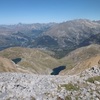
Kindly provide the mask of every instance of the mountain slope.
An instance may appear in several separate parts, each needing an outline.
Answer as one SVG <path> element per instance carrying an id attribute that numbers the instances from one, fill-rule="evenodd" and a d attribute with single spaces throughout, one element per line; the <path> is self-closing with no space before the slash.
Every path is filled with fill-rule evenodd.
<path id="1" fill-rule="evenodd" d="M 75 19 L 77 20 L 72 20 L 60 23 L 56 23 L 40 24 L 39 23 L 33 24 L 22 24 L 20 23 L 16 25 L 0 25 L 0 50 L 2 50 L 6 48 L 19 46 L 21 47 L 38 48 L 44 48 L 48 50 L 54 51 L 57 54 L 54 56 L 60 58 L 65 56 L 65 54 L 67 54 L 73 50 L 74 50 L 80 47 L 94 43 L 98 44 L 99 42 L 100 44 L 99 37 L 100 29 L 100 25 L 99 21 L 93 21 L 85 19 Z M 95 39 L 95 43 L 94 41 Z"/>
<path id="2" fill-rule="evenodd" d="M 0 57 L 0 72 L 17 72 L 18 71 L 16 67 L 13 62 L 10 62 L 12 61 L 6 58 Z"/>
<path id="3" fill-rule="evenodd" d="M 92 66 L 98 65 L 98 63 L 100 59 L 100 45 L 93 44 L 95 45 L 85 46 L 87 47 L 82 47 L 73 51 L 67 55 L 63 58 L 61 59 L 57 59 L 50 56 L 51 54 L 52 52 L 42 50 L 38 49 L 21 48 L 21 47 L 10 48 L 0 51 L 0 56 L 7 58 L 11 60 L 15 63 L 17 69 L 20 69 L 24 71 L 25 72 L 37 74 L 51 74 L 53 71 L 53 69 L 61 66 L 66 66 L 66 68 L 60 72 L 61 75 L 68 74 L 76 74 L 83 71 L 88 68 Z M 49 53 L 50 55 L 48 55 Z"/>
<path id="4" fill-rule="evenodd" d="M 85 40 L 81 43 L 80 42 L 79 47 L 84 46 L 86 46 L 92 44 L 100 44 L 100 33 L 93 35 L 89 37 L 89 38 Z"/>
<path id="5" fill-rule="evenodd" d="M 66 69 L 60 73 L 65 74 L 76 74 L 85 70 L 86 69 L 95 65 L 98 65 L 98 63 L 100 59 L 100 45 L 98 45 L 94 44 L 96 45 L 91 45 L 84 47 L 82 47 L 73 51 L 70 53 L 65 57 L 61 59 L 61 61 L 65 66 L 66 64 Z"/>
<path id="6" fill-rule="evenodd" d="M 58 23 L 38 24 L 40 23 L 32 24 L 22 24 L 20 23 L 16 25 L 0 25 L 0 50 L 10 47 L 21 46 L 21 47 L 40 48 L 45 48 L 52 51 L 56 52 L 56 57 L 62 57 L 67 53 L 68 53 L 73 50 L 80 47 L 84 46 L 86 44 L 85 42 L 86 40 L 88 45 L 89 37 L 91 40 L 92 36 L 96 36 L 99 32 L 100 34 L 100 25 L 99 21 L 93 21 L 85 19 L 77 19 L 75 20 L 71 20 L 66 22 Z M 97 42 L 99 41 L 95 41 L 95 43 Z M 94 43 L 93 40 L 92 43 Z"/>
<path id="7" fill-rule="evenodd" d="M 0 50 L 10 47 L 20 46 L 23 47 L 27 47 L 32 44 L 32 43 L 36 37 L 37 37 L 44 32 L 54 25 L 55 25 L 55 23 L 41 24 L 38 23 L 34 24 L 24 24 L 18 23 L 20 24 L 12 25 L 0 25 Z"/>
<path id="8" fill-rule="evenodd" d="M 50 56 L 42 51 L 37 49 L 24 48 L 18 47 L 14 47 L 16 48 L 9 48 L 2 51 L 0 51 L 0 56 L 5 57 L 14 61 L 15 62 L 17 67 L 22 69 L 24 70 L 28 70 L 30 72 L 37 74 L 49 74 L 51 73 L 53 68 L 60 66 L 60 63 L 54 58 Z"/>
<path id="9" fill-rule="evenodd" d="M 96 36 L 99 32 L 100 34 L 100 24 L 96 22 L 85 19 L 76 19 L 78 20 L 73 20 L 57 24 L 55 26 L 51 27 L 45 32 L 37 38 L 35 40 L 33 43 L 38 47 L 44 47 L 50 50 L 55 51 L 57 55 L 62 57 L 67 53 L 68 53 L 73 50 L 80 47 L 84 46 L 84 43 L 83 42 L 87 40 L 88 42 L 90 38 L 91 40 L 92 36 Z M 81 46 L 80 44 L 81 42 Z"/>

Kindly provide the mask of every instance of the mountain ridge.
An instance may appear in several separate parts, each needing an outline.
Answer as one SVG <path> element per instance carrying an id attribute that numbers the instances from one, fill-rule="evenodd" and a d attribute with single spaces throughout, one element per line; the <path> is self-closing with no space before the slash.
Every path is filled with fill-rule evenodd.
<path id="1" fill-rule="evenodd" d="M 49 75 L 53 72 L 53 68 L 54 69 L 61 67 L 61 66 L 65 68 L 61 71 L 59 70 L 57 70 L 61 72 L 57 73 L 61 75 L 73 74 L 81 72 L 88 68 L 92 67 L 93 66 L 98 65 L 98 63 L 100 59 L 100 45 L 94 44 L 91 45 L 79 48 L 73 51 L 68 54 L 66 54 L 66 56 L 62 58 L 58 59 L 53 56 L 56 55 L 52 52 L 44 50 L 38 49 L 27 48 L 17 47 L 13 47 L 0 51 L 0 56 L 3 57 L 4 57 L 11 60 L 15 63 L 16 68 L 21 69 L 25 71 L 26 70 L 31 73 L 38 74 L 44 74 L 48 75 L 49 73 Z M 73 69 L 77 71 L 72 71 Z"/>
<path id="2" fill-rule="evenodd" d="M 28 24 L 22 25 L 24 24 L 20 24 L 13 26 L 4 26 L 3 25 L 0 29 L 0 50 L 2 50 L 6 48 L 13 47 L 19 47 L 34 48 L 38 48 L 42 50 L 47 51 L 53 52 L 51 55 L 56 58 L 62 58 L 68 54 L 72 51 L 76 49 L 81 47 L 86 46 L 93 44 L 100 44 L 100 38 L 99 40 L 100 30 L 100 25 L 99 21 L 93 21 L 85 19 L 75 19 L 77 20 L 73 20 L 60 23 L 56 23 L 42 24 Z M 6 29 L 4 28 L 12 29 L 13 31 L 14 27 L 16 31 L 16 29 L 20 29 L 19 30 L 13 33 L 11 33 L 9 35 L 10 30 L 9 32 L 7 29 L 8 34 L 6 33 L 5 33 Z M 5 31 L 3 32 L 7 35 L 1 34 L 2 30 L 2 27 Z M 19 31 L 22 30 L 25 29 L 24 31 Z"/>
<path id="3" fill-rule="evenodd" d="M 54 58 L 49 55 L 47 54 L 49 53 L 42 51 L 44 50 L 36 49 L 26 48 L 18 47 L 14 47 L 12 48 L 13 47 L 0 51 L 0 56 L 7 58 L 13 61 L 17 61 L 19 63 L 16 63 L 16 67 L 20 68 L 24 70 L 28 70 L 30 73 L 41 74 L 50 74 L 52 71 L 52 69 L 61 65 L 59 61 L 58 63 L 58 60 Z"/>

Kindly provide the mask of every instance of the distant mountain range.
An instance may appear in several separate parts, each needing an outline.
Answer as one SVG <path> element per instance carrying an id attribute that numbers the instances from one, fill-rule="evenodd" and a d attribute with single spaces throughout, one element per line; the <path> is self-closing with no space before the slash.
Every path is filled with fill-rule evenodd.
<path id="1" fill-rule="evenodd" d="M 73 50 L 80 47 L 85 46 L 92 44 L 100 44 L 100 21 L 93 21 L 85 19 L 75 19 L 77 20 L 66 21 L 68 22 L 57 23 L 39 24 L 40 23 L 34 24 L 22 24 L 20 23 L 16 25 L 0 25 L 0 50 L 2 50 L 9 47 L 14 47 L 19 46 L 23 47 L 36 48 L 40 48 L 48 50 L 55 52 L 56 55 L 54 56 L 60 58 L 64 56 Z"/>
<path id="2" fill-rule="evenodd" d="M 53 25 L 52 23 L 46 24 L 37 24 L 39 23 L 35 24 L 20 24 L 22 23 L 15 25 L 0 25 L 0 50 L 4 49 L 5 48 L 18 46 L 27 47 L 32 44 L 32 43 L 36 37 L 38 37 L 39 34 L 41 34 L 46 31 L 49 27 L 53 26 Z"/>

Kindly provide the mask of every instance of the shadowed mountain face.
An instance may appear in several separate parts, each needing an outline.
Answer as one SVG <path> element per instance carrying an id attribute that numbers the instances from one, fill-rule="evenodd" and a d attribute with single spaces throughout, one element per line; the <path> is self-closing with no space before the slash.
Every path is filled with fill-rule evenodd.
<path id="1" fill-rule="evenodd" d="M 100 44 L 100 33 L 93 35 L 89 37 L 89 38 L 85 40 L 81 43 L 80 42 L 79 47 L 84 46 L 86 46 L 92 44 Z"/>
<path id="2" fill-rule="evenodd" d="M 57 47 L 59 45 L 56 40 L 52 38 L 49 36 L 42 36 L 38 38 L 35 40 L 35 46 L 37 47 L 38 46 L 39 47 L 40 45 L 41 48 L 46 47 L 51 48 L 49 47 L 54 48 L 55 48 L 55 45 Z"/>

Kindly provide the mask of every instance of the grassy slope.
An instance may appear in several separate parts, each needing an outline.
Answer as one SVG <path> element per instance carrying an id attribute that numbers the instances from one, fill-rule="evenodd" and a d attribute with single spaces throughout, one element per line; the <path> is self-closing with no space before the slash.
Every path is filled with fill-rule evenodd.
<path id="1" fill-rule="evenodd" d="M 0 57 L 0 72 L 17 72 L 18 71 L 16 67 L 13 63 L 14 62 L 10 62 L 12 61 L 6 58 Z"/>
<path id="2" fill-rule="evenodd" d="M 17 65 L 19 68 L 26 69 L 30 71 L 31 72 L 41 74 L 50 73 L 52 69 L 60 65 L 60 63 L 54 58 L 45 53 L 40 50 L 36 49 L 23 48 L 19 47 L 14 47 L 16 48 L 9 48 L 0 52 L 0 56 L 6 57 L 6 58 L 10 59 L 21 58 L 21 60 Z"/>
<path id="3" fill-rule="evenodd" d="M 62 73 L 59 73 L 64 75 L 67 74 L 76 74 L 88 68 L 98 64 L 98 62 L 100 59 L 100 45 L 95 45 L 97 44 L 93 45 L 92 45 L 80 48 L 73 51 L 63 58 L 61 59 L 56 59 L 52 57 L 48 54 L 49 53 L 42 50 L 37 49 L 23 48 L 19 47 L 9 48 L 2 51 L 0 51 L 0 56 L 10 59 L 21 58 L 21 61 L 17 64 L 16 65 L 18 70 L 23 71 L 23 69 L 26 73 L 26 69 L 29 73 L 30 72 L 37 74 L 49 74 L 51 73 L 53 68 L 63 65 L 64 66 L 65 64 L 66 68 L 66 69 L 60 72 Z"/>
<path id="4" fill-rule="evenodd" d="M 70 53 L 65 57 L 61 59 L 61 62 L 67 66 L 66 70 L 62 71 L 61 74 L 75 74 L 80 72 L 86 69 L 95 65 L 98 65 L 98 61 L 100 60 L 100 45 L 95 45 L 97 44 L 93 45 L 92 45 L 80 48 L 75 50 Z"/>

